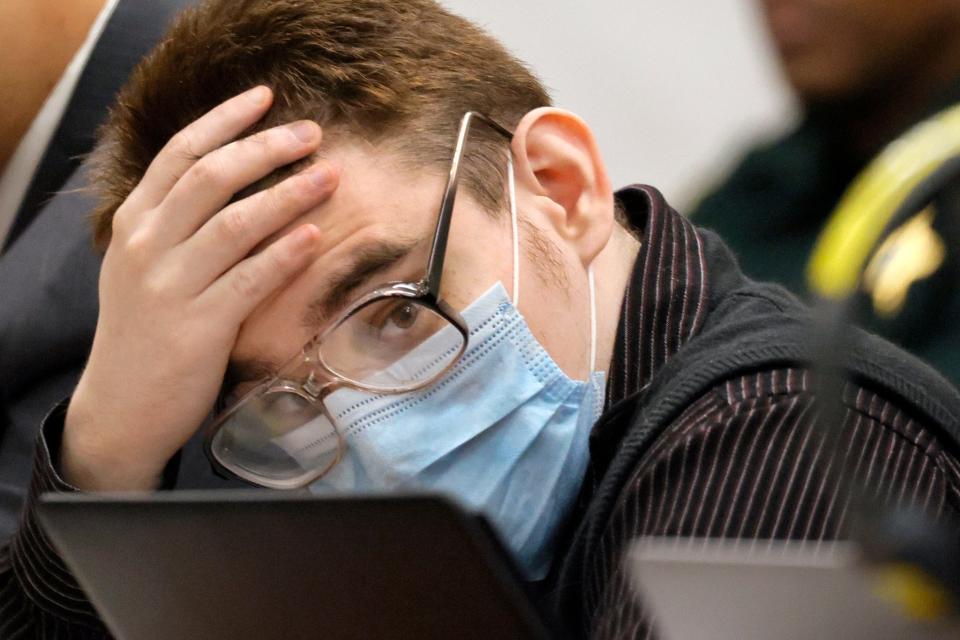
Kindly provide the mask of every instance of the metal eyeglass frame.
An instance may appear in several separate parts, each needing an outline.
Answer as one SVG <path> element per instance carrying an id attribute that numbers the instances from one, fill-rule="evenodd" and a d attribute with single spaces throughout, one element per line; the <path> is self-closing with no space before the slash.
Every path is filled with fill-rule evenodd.
<path id="1" fill-rule="evenodd" d="M 418 282 L 400 282 L 381 285 L 352 303 L 312 339 L 268 381 L 262 383 L 238 399 L 212 422 L 205 432 L 204 449 L 214 471 L 223 477 L 238 478 L 256 485 L 279 489 L 300 488 L 322 477 L 338 464 L 346 447 L 343 438 L 322 401 L 328 394 L 343 386 L 384 394 L 406 393 L 427 386 L 439 378 L 457 363 L 468 346 L 469 331 L 462 317 L 439 297 L 441 279 L 452 216 L 466 141 L 474 121 L 485 123 L 509 142 L 514 138 L 511 131 L 479 112 L 469 111 L 462 116 L 457 140 L 439 212 L 425 275 Z M 406 298 L 415 301 L 446 320 L 459 331 L 463 339 L 459 352 L 446 365 L 429 376 L 408 385 L 390 387 L 367 384 L 350 378 L 332 369 L 323 359 L 321 347 L 324 338 L 365 307 L 388 298 Z M 329 421 L 337 437 L 338 456 L 324 469 L 289 480 L 275 480 L 224 465 L 213 451 L 214 438 L 229 417 L 251 397 L 280 392 L 292 393 L 318 406 Z M 297 382 L 286 377 L 305 367 L 310 367 L 310 375 L 302 382 Z M 507 156 L 509 173 L 513 171 L 511 151 Z M 318 368 L 324 372 L 323 381 L 318 380 Z"/>

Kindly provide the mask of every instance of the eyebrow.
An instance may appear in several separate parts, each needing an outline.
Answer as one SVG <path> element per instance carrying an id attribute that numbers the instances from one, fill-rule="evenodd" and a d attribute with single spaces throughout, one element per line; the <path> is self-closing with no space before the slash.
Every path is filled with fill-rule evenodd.
<path id="1" fill-rule="evenodd" d="M 303 324 L 313 331 L 319 328 L 335 311 L 346 303 L 353 292 L 375 276 L 391 267 L 411 253 L 417 246 L 426 242 L 427 238 L 412 240 L 378 241 L 363 246 L 354 252 L 354 258 L 349 266 L 333 275 L 324 294 L 310 303 L 302 320 Z M 218 407 L 224 397 L 238 384 L 265 380 L 276 374 L 280 364 L 263 358 L 254 357 L 229 361 L 218 399 Z"/>
<path id="2" fill-rule="evenodd" d="M 352 252 L 352 262 L 345 268 L 333 274 L 323 294 L 309 304 L 302 320 L 303 324 L 312 329 L 320 328 L 334 312 L 346 304 L 355 291 L 367 283 L 375 276 L 387 270 L 405 258 L 418 246 L 425 242 L 426 238 L 419 239 L 402 239 L 387 241 L 376 241 L 363 246 Z"/>

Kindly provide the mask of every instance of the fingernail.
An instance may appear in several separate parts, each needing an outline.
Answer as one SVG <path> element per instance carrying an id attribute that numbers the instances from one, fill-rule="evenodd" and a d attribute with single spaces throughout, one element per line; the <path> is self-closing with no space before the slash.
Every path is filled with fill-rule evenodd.
<path id="1" fill-rule="evenodd" d="M 314 187 L 324 187 L 328 185 L 330 176 L 330 171 L 325 166 L 319 165 L 314 165 L 305 171 L 304 175 Z"/>
<path id="2" fill-rule="evenodd" d="M 286 126 L 300 141 L 306 143 L 311 142 L 316 138 L 318 130 L 317 125 L 309 121 L 300 121 Z"/>
<path id="3" fill-rule="evenodd" d="M 256 105 L 262 105 L 267 101 L 270 95 L 270 90 L 264 86 L 258 86 L 246 92 L 245 96 L 253 103 Z"/>

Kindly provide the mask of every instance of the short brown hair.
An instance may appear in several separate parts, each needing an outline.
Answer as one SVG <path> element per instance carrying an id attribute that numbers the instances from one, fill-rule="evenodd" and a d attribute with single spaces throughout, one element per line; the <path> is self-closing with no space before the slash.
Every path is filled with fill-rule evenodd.
<path id="1" fill-rule="evenodd" d="M 418 167 L 444 169 L 449 162 L 460 117 L 468 110 L 477 110 L 513 128 L 528 110 L 551 103 L 547 92 L 529 70 L 489 34 L 430 0 L 209 0 L 180 14 L 156 49 L 137 67 L 101 130 L 98 148 L 94 155 L 93 186 L 99 197 L 93 220 L 95 240 L 102 249 L 109 241 L 113 214 L 142 177 L 153 158 L 175 133 L 225 99 L 257 84 L 269 85 L 276 95 L 273 107 L 251 133 L 287 121 L 309 117 L 331 133 L 387 143 L 403 161 Z M 491 212 L 503 207 L 503 141 L 478 126 L 476 148 L 465 166 L 464 188 L 481 206 Z"/>

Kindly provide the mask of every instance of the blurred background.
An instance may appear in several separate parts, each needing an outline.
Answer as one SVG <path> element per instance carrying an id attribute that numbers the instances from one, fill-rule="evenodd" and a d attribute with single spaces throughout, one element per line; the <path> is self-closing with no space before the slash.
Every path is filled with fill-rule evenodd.
<path id="1" fill-rule="evenodd" d="M 797 110 L 764 27 L 760 4 L 755 0 L 483 0 L 441 0 L 453 10 L 485 26 L 531 66 L 552 93 L 556 104 L 582 115 L 596 133 L 615 187 L 640 182 L 656 185 L 677 208 L 684 210 L 730 170 L 748 146 L 786 130 L 796 120 Z"/>

